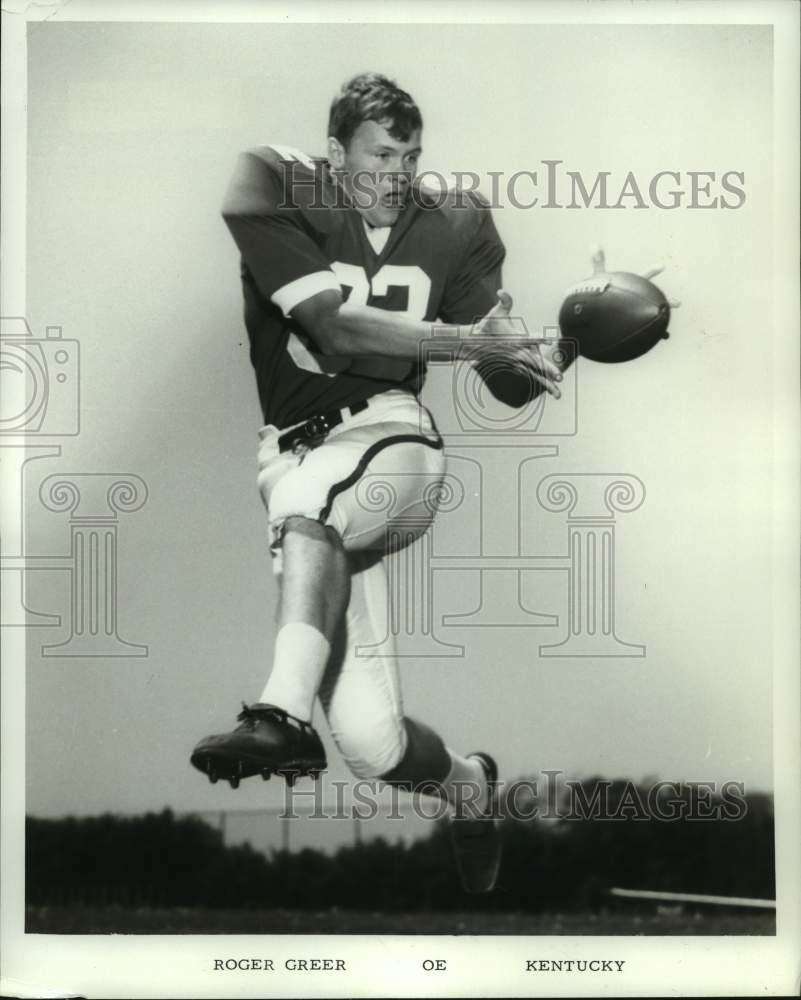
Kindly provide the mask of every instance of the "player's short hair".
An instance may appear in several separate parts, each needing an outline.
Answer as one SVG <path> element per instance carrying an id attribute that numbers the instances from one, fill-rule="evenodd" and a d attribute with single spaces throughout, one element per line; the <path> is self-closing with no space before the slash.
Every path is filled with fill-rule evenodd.
<path id="1" fill-rule="evenodd" d="M 332 102 L 329 116 L 328 135 L 334 137 L 346 147 L 360 124 L 366 120 L 385 125 L 391 136 L 399 141 L 406 141 L 413 132 L 422 128 L 422 118 L 420 110 L 410 95 L 385 76 L 377 73 L 362 73 L 347 81 Z"/>

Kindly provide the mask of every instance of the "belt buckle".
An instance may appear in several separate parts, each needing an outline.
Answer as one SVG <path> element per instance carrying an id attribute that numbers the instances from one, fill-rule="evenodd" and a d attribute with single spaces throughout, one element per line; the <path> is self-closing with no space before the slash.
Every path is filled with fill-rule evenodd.
<path id="1" fill-rule="evenodd" d="M 327 420 L 324 416 L 317 416 L 310 419 L 303 427 L 304 436 L 307 438 L 316 438 L 324 436 L 331 429 Z"/>
<path id="2" fill-rule="evenodd" d="M 311 418 L 299 429 L 299 433 L 293 447 L 293 453 L 302 455 L 323 443 L 331 427 L 329 421 L 324 415 Z"/>

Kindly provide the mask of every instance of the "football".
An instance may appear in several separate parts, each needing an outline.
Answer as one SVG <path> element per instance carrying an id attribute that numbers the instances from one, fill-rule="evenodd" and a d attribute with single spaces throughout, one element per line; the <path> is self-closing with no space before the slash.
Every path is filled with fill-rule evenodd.
<path id="1" fill-rule="evenodd" d="M 670 304 L 659 288 L 646 278 L 633 273 L 596 271 L 593 275 L 570 289 L 560 309 L 559 324 L 562 336 L 576 340 L 580 355 L 591 360 L 606 363 L 616 363 L 634 360 L 652 349 L 660 340 L 668 337 L 667 329 L 670 317 Z"/>

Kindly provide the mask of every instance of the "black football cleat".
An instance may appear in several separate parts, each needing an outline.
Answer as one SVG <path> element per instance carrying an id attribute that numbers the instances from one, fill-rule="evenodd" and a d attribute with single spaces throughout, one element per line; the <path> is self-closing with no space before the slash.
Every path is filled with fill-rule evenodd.
<path id="1" fill-rule="evenodd" d="M 496 817 L 498 796 L 498 770 L 495 761 L 488 754 L 475 753 L 468 756 L 479 760 L 486 774 L 489 791 L 488 803 L 482 815 L 472 815 L 467 803 L 461 815 L 455 814 L 451 820 L 451 839 L 457 868 L 464 891 L 471 893 L 489 893 L 495 888 L 500 866 L 502 851 L 501 831 Z"/>
<path id="2" fill-rule="evenodd" d="M 316 731 L 311 725 L 292 716 L 282 709 L 272 705 L 260 703 L 248 706 L 243 703 L 243 708 L 237 718 L 240 724 L 230 733 L 208 736 L 198 743 L 190 758 L 191 764 L 206 775 L 213 784 L 220 779 L 227 780 L 233 788 L 238 788 L 241 779 L 260 774 L 266 780 L 273 774 L 282 775 L 291 786 L 297 777 L 309 775 L 316 779 L 327 766 L 324 748 Z"/>

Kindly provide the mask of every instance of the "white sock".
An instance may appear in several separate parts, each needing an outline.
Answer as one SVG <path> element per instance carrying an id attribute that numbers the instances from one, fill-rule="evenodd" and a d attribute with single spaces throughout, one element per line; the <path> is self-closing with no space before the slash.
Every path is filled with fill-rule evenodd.
<path id="1" fill-rule="evenodd" d="M 281 628 L 276 636 L 273 666 L 259 701 L 275 705 L 307 723 L 311 721 L 314 704 L 330 654 L 330 644 L 323 634 L 313 626 L 300 622 L 291 622 Z"/>
<path id="2" fill-rule="evenodd" d="M 468 816 L 477 815 L 485 810 L 489 802 L 489 787 L 485 770 L 477 758 L 462 758 L 446 747 L 451 763 L 450 771 L 443 782 L 443 791 L 449 803 L 453 806 L 457 814 L 462 807 Z"/>

